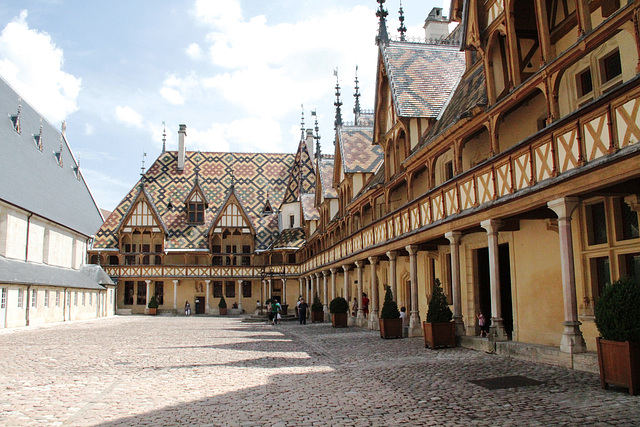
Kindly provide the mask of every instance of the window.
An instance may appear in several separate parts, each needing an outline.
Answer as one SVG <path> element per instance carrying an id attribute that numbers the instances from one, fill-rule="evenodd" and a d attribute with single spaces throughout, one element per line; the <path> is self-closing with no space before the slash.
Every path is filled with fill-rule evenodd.
<path id="1" fill-rule="evenodd" d="M 86 293 L 84 292 L 82 292 L 82 306 L 85 306 L 86 298 Z"/>
<path id="2" fill-rule="evenodd" d="M 292 253 L 288 254 L 288 263 L 291 264 L 295 264 L 296 262 L 296 257 L 295 253 Z"/>
<path id="3" fill-rule="evenodd" d="M 620 55 L 619 51 L 616 50 L 610 54 L 602 59 L 600 63 L 601 73 L 601 78 L 603 84 L 610 81 L 622 74 Z"/>
<path id="4" fill-rule="evenodd" d="M 2 288 L 1 292 L 0 303 L 0 309 L 6 309 L 7 301 L 7 288 Z"/>
<path id="5" fill-rule="evenodd" d="M 252 297 L 252 285 L 250 281 L 243 281 L 242 284 L 242 295 L 244 298 L 248 298 Z"/>
<path id="6" fill-rule="evenodd" d="M 44 307 L 49 307 L 49 290 L 45 290 L 44 297 Z"/>
<path id="7" fill-rule="evenodd" d="M 223 294 L 222 289 L 222 282 L 220 281 L 214 281 L 213 284 L 213 297 L 216 298 L 221 298 Z"/>
<path id="8" fill-rule="evenodd" d="M 159 305 L 163 305 L 164 284 L 163 281 L 155 281 L 155 295 Z"/>
<path id="9" fill-rule="evenodd" d="M 620 275 L 630 277 L 640 278 L 640 253 L 633 253 L 629 254 L 624 254 L 619 257 L 620 271 Z"/>
<path id="10" fill-rule="evenodd" d="M 594 298 L 594 303 L 597 299 L 601 294 L 605 286 L 611 283 L 610 265 L 609 258 L 605 256 L 606 257 L 598 257 L 590 259 L 591 280 Z"/>
<path id="11" fill-rule="evenodd" d="M 293 228 L 295 223 L 295 217 L 294 215 L 290 215 L 289 218 L 290 228 Z"/>
<path id="12" fill-rule="evenodd" d="M 22 308 L 23 306 L 23 290 L 21 289 L 19 290 L 18 291 L 17 306 L 18 308 Z"/>
<path id="13" fill-rule="evenodd" d="M 581 98 L 589 94 L 593 91 L 593 86 L 591 70 L 592 69 L 588 68 L 576 76 L 578 93 L 578 97 Z"/>
<path id="14" fill-rule="evenodd" d="M 92 297 L 93 293 L 91 291 L 89 294 L 89 306 L 92 306 Z"/>
<path id="15" fill-rule="evenodd" d="M 234 298 L 235 296 L 235 282 L 233 281 L 226 281 L 225 288 L 225 296 L 229 298 Z"/>
<path id="16" fill-rule="evenodd" d="M 138 281 L 137 284 L 137 299 L 136 304 L 139 305 L 146 305 L 147 301 L 146 300 L 147 295 L 146 294 L 146 282 L 144 281 Z"/>
<path id="17" fill-rule="evenodd" d="M 56 300 L 55 304 L 57 308 L 58 307 L 60 306 L 60 291 L 56 291 Z"/>
<path id="18" fill-rule="evenodd" d="M 71 305 L 71 294 L 69 291 L 67 294 L 66 292 L 66 296 L 67 306 L 70 307 Z"/>
<path id="19" fill-rule="evenodd" d="M 32 308 L 36 308 L 37 306 L 37 290 L 35 289 L 32 290 L 31 299 L 31 306 Z"/>
<path id="20" fill-rule="evenodd" d="M 452 179 L 454 175 L 453 162 L 451 161 L 447 162 L 444 165 L 445 171 L 444 169 L 445 177 L 445 181 Z"/>
<path id="21" fill-rule="evenodd" d="M 616 199 L 616 224 L 618 224 L 617 231 L 617 240 L 628 240 L 640 237 L 638 218 L 638 214 L 630 208 L 630 206 L 621 198 Z"/>
<path id="22" fill-rule="evenodd" d="M 133 305 L 134 289 L 134 282 L 132 281 L 126 281 L 125 283 L 124 304 L 125 305 Z"/>
<path id="23" fill-rule="evenodd" d="M 245 254 L 249 254 L 251 253 L 251 249 L 250 245 L 243 245 L 242 248 L 242 253 Z"/>
<path id="24" fill-rule="evenodd" d="M 200 196 L 196 193 L 189 202 L 187 207 L 188 215 L 188 222 L 193 223 L 204 223 L 204 212 L 205 206 Z"/>
<path id="25" fill-rule="evenodd" d="M 74 293 L 74 306 L 78 306 L 78 292 L 74 292 L 73 295 Z"/>
<path id="26" fill-rule="evenodd" d="M 604 201 L 585 206 L 587 225 L 587 236 L 589 245 L 595 245 L 607 243 L 607 226 Z"/>
<path id="27" fill-rule="evenodd" d="M 251 257 L 249 256 L 243 256 L 241 259 L 241 265 L 244 266 L 250 266 L 251 264 Z"/>

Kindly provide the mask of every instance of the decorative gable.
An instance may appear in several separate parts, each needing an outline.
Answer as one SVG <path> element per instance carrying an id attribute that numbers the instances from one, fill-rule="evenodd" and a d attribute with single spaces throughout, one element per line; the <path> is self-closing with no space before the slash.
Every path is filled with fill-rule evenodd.
<path id="1" fill-rule="evenodd" d="M 242 207 L 242 205 L 232 189 L 220 212 L 213 222 L 209 233 L 221 233 L 226 228 L 231 228 L 240 229 L 242 233 L 255 234 L 254 228 L 247 214 Z"/>

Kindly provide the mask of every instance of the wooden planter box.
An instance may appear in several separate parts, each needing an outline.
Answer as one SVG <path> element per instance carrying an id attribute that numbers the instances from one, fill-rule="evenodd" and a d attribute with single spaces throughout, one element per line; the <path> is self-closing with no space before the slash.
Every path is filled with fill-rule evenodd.
<path id="1" fill-rule="evenodd" d="M 628 388 L 631 395 L 637 395 L 640 389 L 640 344 L 633 342 L 623 342 L 606 340 L 599 337 L 596 340 L 600 373 L 601 385 L 603 389 L 608 389 L 610 383 L 612 384 Z"/>
<path id="2" fill-rule="evenodd" d="M 455 326 L 455 322 L 439 323 L 431 323 L 423 322 L 423 327 L 425 347 L 429 347 L 432 349 L 443 347 L 456 347 Z"/>
<path id="3" fill-rule="evenodd" d="M 148 314 L 151 315 L 156 315 L 157 313 L 157 308 L 148 308 Z"/>
<path id="4" fill-rule="evenodd" d="M 323 322 L 324 320 L 324 312 L 322 311 L 313 311 L 311 312 L 312 314 L 311 319 L 313 323 L 319 322 Z"/>
<path id="5" fill-rule="evenodd" d="M 227 315 L 228 308 L 219 308 L 219 314 L 222 315 Z"/>
<path id="6" fill-rule="evenodd" d="M 403 338 L 403 333 L 402 318 L 396 318 L 394 319 L 379 319 L 380 330 L 380 334 L 381 338 L 385 339 L 394 338 Z"/>
<path id="7" fill-rule="evenodd" d="M 332 326 L 335 328 L 344 328 L 348 327 L 347 318 L 347 313 L 333 313 L 335 314 L 331 314 L 332 322 Z"/>

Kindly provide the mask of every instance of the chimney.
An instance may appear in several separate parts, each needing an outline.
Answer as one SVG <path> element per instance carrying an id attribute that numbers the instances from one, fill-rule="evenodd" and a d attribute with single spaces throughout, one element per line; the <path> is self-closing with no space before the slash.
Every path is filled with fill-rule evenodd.
<path id="1" fill-rule="evenodd" d="M 444 16 L 442 14 L 443 9 L 438 7 L 434 7 L 429 14 L 427 18 L 423 27 L 425 31 L 425 37 L 427 40 L 427 42 L 441 39 L 446 38 L 449 34 L 448 26 L 449 20 Z"/>
<path id="2" fill-rule="evenodd" d="M 180 124 L 178 134 L 179 132 L 178 162 L 177 171 L 184 171 L 185 161 L 185 147 L 186 125 L 184 124 Z"/>
<path id="3" fill-rule="evenodd" d="M 314 158 L 314 141 L 313 130 L 311 129 L 307 129 L 306 132 L 306 143 L 309 154 L 311 159 L 313 160 Z"/>

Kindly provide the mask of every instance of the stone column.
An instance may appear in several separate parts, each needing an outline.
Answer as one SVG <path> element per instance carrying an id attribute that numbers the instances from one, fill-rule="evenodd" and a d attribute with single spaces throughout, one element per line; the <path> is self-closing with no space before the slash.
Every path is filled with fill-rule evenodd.
<path id="1" fill-rule="evenodd" d="M 303 283 L 304 279 L 305 278 L 301 277 L 299 279 L 299 297 L 303 296 Z M 299 298 L 298 299 L 299 301 Z"/>
<path id="2" fill-rule="evenodd" d="M 211 280 L 205 280 L 206 286 L 206 298 L 205 296 L 206 303 L 206 312 L 209 313 L 210 311 L 210 295 L 211 297 L 210 288 L 210 284 Z"/>
<path id="3" fill-rule="evenodd" d="M 379 330 L 379 290 L 377 276 L 377 264 L 380 258 L 376 257 L 368 257 L 371 269 L 371 297 L 370 304 L 371 306 L 369 318 L 369 328 L 375 330 Z"/>
<path id="4" fill-rule="evenodd" d="M 272 299 L 272 279 L 268 279 L 268 299 Z"/>
<path id="5" fill-rule="evenodd" d="M 351 301 L 349 289 L 350 289 L 349 278 L 349 265 L 344 265 L 342 266 L 344 274 L 343 280 L 344 278 L 344 297 L 347 301 L 349 307 L 348 314 L 348 322 L 349 326 L 355 325 L 355 318 L 351 314 Z"/>
<path id="6" fill-rule="evenodd" d="M 328 279 L 329 271 L 326 270 L 322 272 L 323 278 L 323 309 L 324 313 L 325 321 L 330 321 L 330 316 L 328 304 L 329 304 L 328 297 Z"/>
<path id="7" fill-rule="evenodd" d="M 409 245 L 404 248 L 409 252 L 410 260 L 410 271 L 411 293 L 411 309 L 409 323 L 409 332 L 408 330 L 409 337 L 422 336 L 422 326 L 419 313 L 418 302 L 418 289 L 417 266 L 417 259 L 418 245 Z"/>
<path id="8" fill-rule="evenodd" d="M 174 294 L 173 309 L 176 310 L 177 310 L 177 287 L 179 280 L 173 280 L 174 288 Z"/>
<path id="9" fill-rule="evenodd" d="M 452 286 L 453 312 L 453 318 L 456 330 L 456 335 L 461 336 L 465 335 L 465 330 L 462 313 L 461 302 L 460 260 L 460 254 L 459 245 L 462 232 L 446 232 L 445 237 L 450 241 L 451 258 Z"/>
<path id="10" fill-rule="evenodd" d="M 150 299 L 151 291 L 151 280 L 145 280 L 146 286 L 146 296 L 145 313 L 148 313 L 148 304 Z"/>
<path id="11" fill-rule="evenodd" d="M 331 278 L 331 300 L 335 299 L 336 297 L 336 282 L 336 275 L 337 269 L 335 268 L 330 268 Z"/>
<path id="12" fill-rule="evenodd" d="M 238 309 L 241 315 L 243 309 L 242 304 L 242 302 L 243 280 L 238 280 Z"/>
<path id="13" fill-rule="evenodd" d="M 564 306 L 564 329 L 560 345 L 560 351 L 568 353 L 581 353 L 586 351 L 586 345 L 580 327 L 581 323 L 578 318 L 576 288 L 571 225 L 571 215 L 579 203 L 578 197 L 565 197 L 548 202 L 548 207 L 555 212 L 558 217 L 558 227 L 560 246 L 561 265 Z"/>
<path id="14" fill-rule="evenodd" d="M 491 310 L 492 314 L 489 339 L 495 341 L 504 341 L 508 339 L 504 327 L 501 310 L 500 278 L 499 261 L 498 236 L 498 229 L 502 222 L 498 220 L 485 220 L 479 225 L 487 231 L 489 264 L 491 303 Z"/>
<path id="15" fill-rule="evenodd" d="M 316 277 L 315 284 L 316 284 L 315 287 L 314 292 L 312 297 L 315 298 L 315 295 L 318 294 L 318 297 L 321 298 L 321 302 L 322 301 L 321 292 L 320 281 L 321 273 L 315 273 L 315 279 Z"/>
<path id="16" fill-rule="evenodd" d="M 311 303 L 309 295 L 310 293 L 310 289 L 312 286 L 312 276 L 308 276 L 306 277 L 305 290 L 305 299 L 308 305 L 310 306 Z"/>
<path id="17" fill-rule="evenodd" d="M 356 322 L 357 326 L 361 327 L 365 325 L 366 321 L 364 314 L 362 301 L 363 287 L 363 275 L 364 261 L 356 261 L 355 263 L 357 271 L 357 294 L 356 296 L 358 304 L 358 308 L 356 318 Z"/>
<path id="18" fill-rule="evenodd" d="M 397 302 L 397 269 L 396 265 L 397 257 L 397 251 L 390 251 L 385 254 L 388 256 L 390 262 L 389 269 L 389 285 L 391 289 L 393 295 L 393 299 Z"/>
<path id="19" fill-rule="evenodd" d="M 282 298 L 283 300 L 281 304 L 287 304 L 287 300 L 286 283 L 286 278 L 284 277 L 280 280 L 282 280 Z M 284 314 L 286 314 L 285 312 Z"/>

